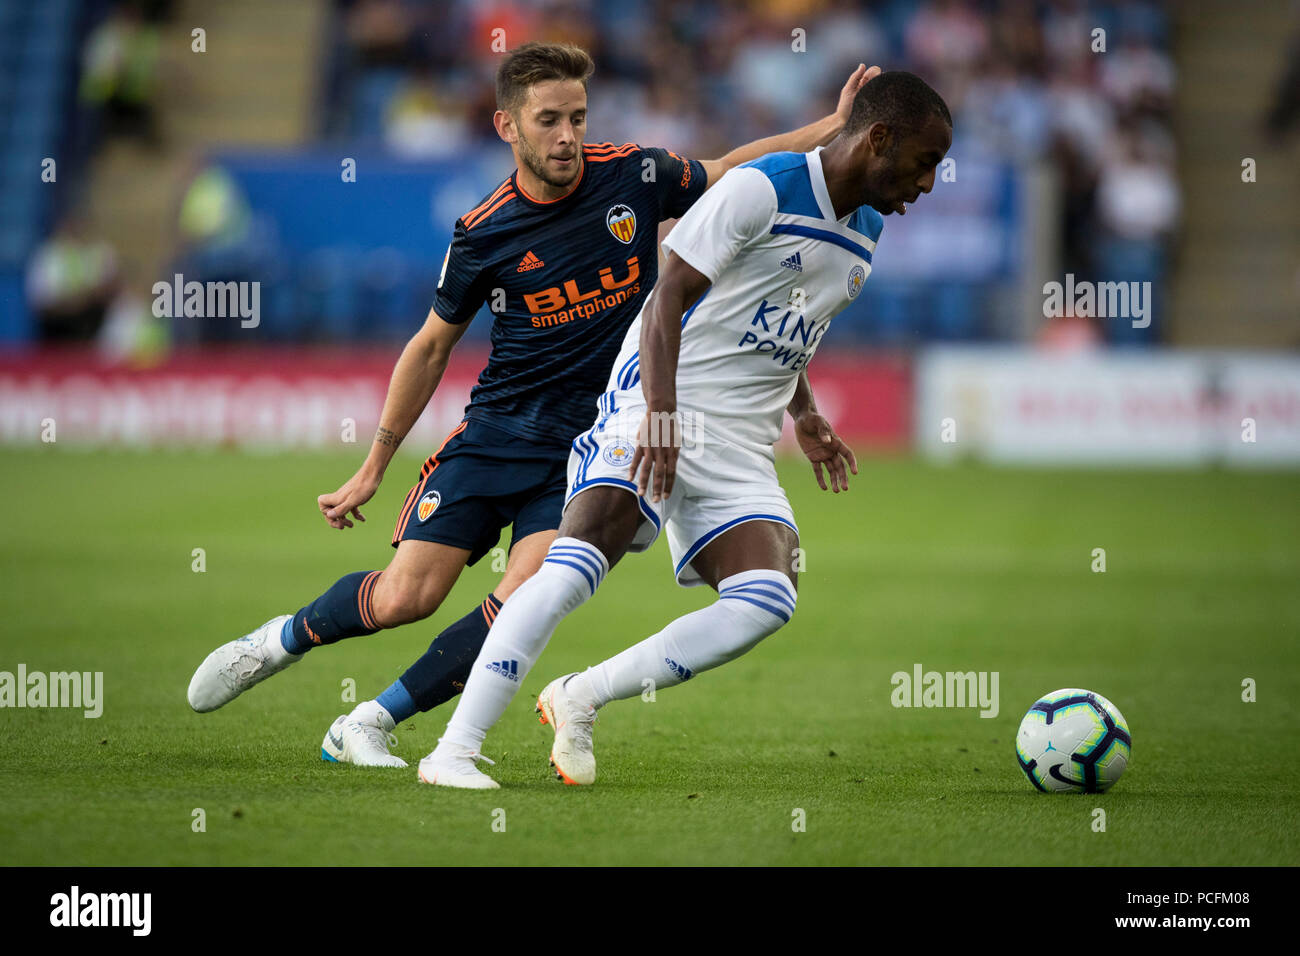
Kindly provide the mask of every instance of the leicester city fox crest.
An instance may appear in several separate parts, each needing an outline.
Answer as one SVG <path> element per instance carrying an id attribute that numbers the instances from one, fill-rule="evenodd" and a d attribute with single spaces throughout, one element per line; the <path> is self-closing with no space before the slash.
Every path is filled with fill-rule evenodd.
<path id="1" fill-rule="evenodd" d="M 610 232 L 617 240 L 626 245 L 631 243 L 635 235 L 636 229 L 636 217 L 634 211 L 628 206 L 624 204 L 618 204 L 608 210 L 606 216 L 606 224 Z"/>
<path id="2" fill-rule="evenodd" d="M 603 457 L 608 464 L 615 466 L 630 465 L 635 453 L 635 444 L 625 439 L 619 438 L 609 443 L 603 451 Z"/>
<path id="3" fill-rule="evenodd" d="M 865 281 L 865 271 L 861 265 L 854 265 L 848 277 L 847 288 L 849 298 L 852 299 L 859 293 Z"/>

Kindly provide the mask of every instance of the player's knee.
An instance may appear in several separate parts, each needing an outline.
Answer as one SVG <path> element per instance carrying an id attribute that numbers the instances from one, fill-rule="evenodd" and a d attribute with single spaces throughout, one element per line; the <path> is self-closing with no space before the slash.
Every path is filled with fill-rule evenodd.
<path id="1" fill-rule="evenodd" d="M 792 619 L 797 605 L 797 593 L 790 579 L 779 571 L 749 572 L 726 579 L 719 588 L 719 606 L 725 608 L 741 622 L 741 626 L 755 643 L 778 630 Z"/>
<path id="2" fill-rule="evenodd" d="M 524 562 L 512 563 L 498 583 L 493 589 L 493 593 L 499 601 L 504 602 L 540 569 L 544 558 L 544 554 L 537 556 L 535 560 Z"/>
<path id="3" fill-rule="evenodd" d="M 562 615 L 567 615 L 593 596 L 608 570 L 605 558 L 593 544 L 579 539 L 560 537 L 551 547 L 538 574 L 531 578 L 523 587 L 545 589 L 552 597 L 556 610 Z"/>
<path id="4" fill-rule="evenodd" d="M 421 620 L 433 614 L 440 604 L 441 592 L 427 581 L 412 580 L 408 578 L 398 578 L 387 582 L 380 580 L 372 600 L 372 606 L 376 621 L 384 627 L 393 627 Z"/>

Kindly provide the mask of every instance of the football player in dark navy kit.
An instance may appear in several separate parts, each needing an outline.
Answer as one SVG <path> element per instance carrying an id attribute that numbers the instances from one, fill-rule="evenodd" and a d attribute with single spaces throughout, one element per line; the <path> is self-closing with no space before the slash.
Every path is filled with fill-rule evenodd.
<path id="1" fill-rule="evenodd" d="M 486 304 L 493 314 L 490 358 L 471 394 L 465 418 L 426 462 L 404 502 L 392 539 L 396 552 L 386 569 L 350 573 L 307 605 L 213 651 L 194 674 L 187 696 L 195 711 L 212 711 L 318 646 L 423 619 L 439 608 L 462 571 L 494 548 L 504 527 L 513 526 L 508 559 L 503 579 L 479 606 L 438 635 L 426 653 L 383 693 L 333 722 L 322 744 L 322 758 L 368 766 L 406 766 L 389 748 L 393 726 L 458 694 L 503 601 L 539 567 L 560 523 L 571 440 L 589 427 L 614 358 L 657 277 L 657 226 L 682 215 L 726 170 L 772 151 L 807 151 L 834 139 L 846 120 L 858 89 L 880 71 L 860 65 L 845 84 L 835 113 L 799 130 L 747 144 L 714 161 L 687 160 L 670 151 L 631 144 L 586 144 L 587 81 L 594 67 L 587 53 L 573 46 L 530 43 L 507 53 L 498 71 L 495 128 L 514 153 L 517 170 L 456 223 L 430 314 L 397 360 L 375 440 L 363 465 L 338 491 L 318 497 L 319 509 L 332 528 L 349 528 L 376 491 L 395 450 L 427 405 L 446 367 L 450 352 L 475 314 Z"/>

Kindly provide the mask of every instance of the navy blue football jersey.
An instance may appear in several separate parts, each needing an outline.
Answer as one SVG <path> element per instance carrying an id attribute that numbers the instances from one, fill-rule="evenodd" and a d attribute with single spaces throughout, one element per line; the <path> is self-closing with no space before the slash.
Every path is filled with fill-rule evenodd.
<path id="1" fill-rule="evenodd" d="M 433 309 L 445 322 L 468 322 L 485 302 L 493 315 L 490 358 L 472 392 L 466 415 L 541 445 L 568 446 L 575 436 L 589 427 L 597 412 L 596 404 L 629 325 L 639 313 L 657 277 L 658 224 L 681 216 L 703 192 L 708 180 L 702 165 L 663 149 L 606 143 L 585 145 L 583 169 L 577 187 L 560 199 L 543 203 L 525 194 L 515 173 L 458 222 L 444 262 Z"/>

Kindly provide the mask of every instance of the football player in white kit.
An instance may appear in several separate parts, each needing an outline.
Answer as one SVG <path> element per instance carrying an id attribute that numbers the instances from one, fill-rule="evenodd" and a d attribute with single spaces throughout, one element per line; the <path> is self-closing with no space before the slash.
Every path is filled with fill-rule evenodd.
<path id="1" fill-rule="evenodd" d="M 648 677 L 661 690 L 742 655 L 790 620 L 796 605 L 796 577 L 791 561 L 799 536 L 792 511 L 776 476 L 773 448 L 787 410 L 822 488 L 847 489 L 854 455 L 816 410 L 806 368 L 834 316 L 858 295 L 869 272 L 885 214 L 898 213 L 932 187 L 937 166 L 951 145 L 952 119 L 944 102 L 923 80 L 907 72 L 885 72 L 858 91 L 850 119 L 835 141 L 810 153 L 773 153 L 732 170 L 685 215 L 662 243 L 668 255 L 659 283 L 627 334 L 593 427 L 574 441 L 564 519 L 540 571 L 514 593 L 499 612 L 439 746 L 420 763 L 420 780 L 465 789 L 498 786 L 475 766 L 487 731 L 499 718 L 561 620 L 593 595 L 608 570 L 628 551 L 643 551 L 666 529 L 678 584 L 707 584 L 719 593 L 715 603 L 670 622 L 663 630 L 586 671 L 558 678 L 541 691 L 536 708 L 556 733 L 550 760 L 564 782 L 587 785 L 596 779 L 591 730 L 597 709 L 610 701 L 639 696 Z"/>

